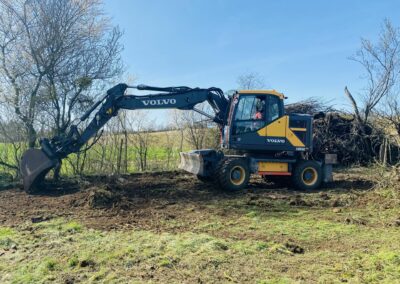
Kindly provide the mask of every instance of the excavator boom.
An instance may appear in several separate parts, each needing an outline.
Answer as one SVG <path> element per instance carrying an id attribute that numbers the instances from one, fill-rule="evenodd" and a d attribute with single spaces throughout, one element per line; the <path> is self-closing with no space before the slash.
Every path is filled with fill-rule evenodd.
<path id="1" fill-rule="evenodd" d="M 107 94 L 90 108 L 80 119 L 82 121 L 88 119 L 95 110 L 99 108 L 93 118 L 85 129 L 79 131 L 77 125 L 72 125 L 69 130 L 68 134 L 50 139 L 40 139 L 40 149 L 29 149 L 22 156 L 20 164 L 20 171 L 23 181 L 24 189 L 29 192 L 42 182 L 48 172 L 55 167 L 67 156 L 72 153 L 78 152 L 84 144 L 97 134 L 100 129 L 113 117 L 116 116 L 120 109 L 160 109 L 173 108 L 185 110 L 194 110 L 206 115 L 222 127 L 226 124 L 228 106 L 229 102 L 220 89 L 216 88 L 210 88 L 206 89 L 183 87 L 152 87 L 144 85 L 133 86 L 129 86 L 125 84 L 118 84 L 107 91 Z M 124 94 L 128 88 L 134 88 L 143 91 L 154 91 L 162 93 L 144 95 L 146 96 L 128 95 Z M 215 114 L 211 116 L 195 108 L 196 105 L 206 101 L 209 103 Z"/>

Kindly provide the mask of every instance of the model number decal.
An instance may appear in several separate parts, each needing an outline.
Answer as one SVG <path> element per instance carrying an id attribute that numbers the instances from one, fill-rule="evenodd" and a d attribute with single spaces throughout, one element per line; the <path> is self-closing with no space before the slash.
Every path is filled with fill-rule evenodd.
<path id="1" fill-rule="evenodd" d="M 265 140 L 269 143 L 282 144 L 284 144 L 286 142 L 285 139 L 275 138 L 268 138 Z"/>

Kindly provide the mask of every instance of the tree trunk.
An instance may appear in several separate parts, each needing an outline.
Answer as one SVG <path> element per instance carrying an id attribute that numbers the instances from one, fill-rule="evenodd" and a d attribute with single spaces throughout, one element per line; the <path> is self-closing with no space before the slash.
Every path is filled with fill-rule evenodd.
<path id="1" fill-rule="evenodd" d="M 123 142 L 124 142 L 122 138 L 120 141 L 119 150 L 117 154 L 117 173 L 118 175 L 121 174 L 121 166 L 122 158 Z"/>
<path id="2" fill-rule="evenodd" d="M 124 140 L 125 138 L 124 145 L 124 160 L 125 158 L 124 165 L 124 172 L 127 173 L 128 171 L 128 135 L 126 129 L 124 132 Z"/>
<path id="3" fill-rule="evenodd" d="M 36 130 L 33 127 L 33 125 L 29 124 L 25 127 L 27 127 L 28 141 L 28 147 L 30 148 L 34 148 L 36 144 L 37 136 Z"/>
<path id="4" fill-rule="evenodd" d="M 80 169 L 79 175 L 82 175 L 84 171 L 86 162 L 87 154 L 87 150 L 83 152 L 83 157 Z"/>

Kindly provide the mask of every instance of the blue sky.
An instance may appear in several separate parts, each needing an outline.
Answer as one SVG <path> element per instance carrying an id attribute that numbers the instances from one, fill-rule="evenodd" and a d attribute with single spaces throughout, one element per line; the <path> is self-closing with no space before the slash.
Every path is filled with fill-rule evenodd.
<path id="1" fill-rule="evenodd" d="M 332 101 L 340 107 L 348 105 L 343 93 L 345 85 L 355 94 L 363 88 L 362 68 L 356 63 L 347 59 L 359 49 L 361 37 L 376 40 L 384 18 L 390 19 L 395 26 L 400 26 L 400 1 L 345 0 L 329 1 L 304 1 L 286 0 L 281 1 L 193 0 L 147 0 L 105 0 L 105 11 L 124 32 L 122 42 L 124 46 L 123 59 L 128 68 L 127 72 L 137 78 L 136 82 L 159 86 L 186 85 L 193 87 L 209 87 L 214 86 L 229 90 L 237 87 L 236 80 L 239 75 L 250 72 L 257 72 L 265 79 L 267 86 L 282 92 L 289 97 L 289 102 L 297 101 L 308 97 L 322 97 Z"/>

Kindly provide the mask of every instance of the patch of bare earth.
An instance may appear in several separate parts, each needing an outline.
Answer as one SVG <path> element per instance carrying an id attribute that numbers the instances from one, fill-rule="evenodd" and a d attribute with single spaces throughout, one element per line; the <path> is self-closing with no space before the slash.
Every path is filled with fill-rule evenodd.
<path id="1" fill-rule="evenodd" d="M 58 217 L 75 219 L 90 228 L 109 230 L 113 229 L 136 228 L 155 231 L 183 231 L 217 214 L 221 219 L 232 220 L 242 215 L 249 206 L 256 207 L 260 210 L 276 212 L 282 204 L 294 207 L 340 207 L 351 201 L 347 193 L 351 191 L 362 191 L 371 187 L 371 182 L 351 175 L 347 176 L 337 175 L 337 181 L 318 191 L 311 193 L 294 191 L 286 188 L 280 188 L 272 183 L 268 184 L 259 178 L 253 178 L 247 190 L 239 193 L 228 193 L 220 191 L 212 184 L 202 183 L 191 175 L 175 171 L 173 172 L 133 174 L 120 177 L 94 176 L 82 178 L 78 180 L 66 180 L 58 182 L 49 182 L 43 186 L 43 190 L 33 195 L 28 195 L 19 188 L 4 189 L 0 191 L 0 225 L 13 226 L 27 222 L 38 222 Z M 175 226 L 166 225 L 171 220 L 176 220 Z"/>

